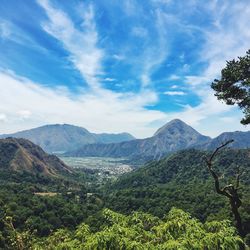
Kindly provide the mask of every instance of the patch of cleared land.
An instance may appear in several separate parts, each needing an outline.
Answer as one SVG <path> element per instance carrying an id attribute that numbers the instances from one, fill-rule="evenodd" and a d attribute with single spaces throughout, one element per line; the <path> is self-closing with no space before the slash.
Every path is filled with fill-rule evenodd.
<path id="1" fill-rule="evenodd" d="M 33 194 L 40 196 L 48 196 L 52 197 L 58 195 L 58 193 L 54 192 L 36 192 Z"/>

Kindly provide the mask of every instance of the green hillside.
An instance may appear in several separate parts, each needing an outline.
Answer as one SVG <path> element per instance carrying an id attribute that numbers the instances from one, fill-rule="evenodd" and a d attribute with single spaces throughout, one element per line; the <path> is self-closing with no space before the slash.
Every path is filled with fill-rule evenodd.
<path id="1" fill-rule="evenodd" d="M 189 150 L 187 151 L 181 151 L 159 161 L 151 163 L 144 167 L 123 176 L 117 181 L 107 188 L 107 199 L 108 207 L 120 212 L 127 213 L 136 210 L 147 212 L 161 217 L 174 206 L 189 212 L 203 221 L 214 219 L 231 219 L 230 208 L 227 199 L 215 193 L 213 180 L 210 176 L 205 164 L 204 157 L 207 153 L 196 150 Z M 241 209 L 244 219 L 244 227 L 249 233 L 250 229 L 250 191 L 249 185 L 250 181 L 250 150 L 225 150 L 219 154 L 215 162 L 215 168 L 224 178 L 220 179 L 222 184 L 234 183 L 234 175 L 237 165 L 241 166 L 245 171 L 241 181 L 241 189 L 243 204 Z"/>
<path id="2" fill-rule="evenodd" d="M 165 158 L 151 163 L 119 178 L 115 182 L 98 184 L 94 174 L 70 169 L 56 157 L 47 154 L 39 147 L 24 139 L 5 139 L 0 141 L 0 154 L 1 158 L 0 171 L 0 249 L 18 250 L 29 249 L 136 249 L 221 249 L 238 249 L 242 242 L 233 226 L 233 221 L 227 201 L 224 197 L 217 195 L 214 190 L 214 185 L 204 163 L 204 156 L 210 153 L 197 150 L 180 151 Z M 224 175 L 222 183 L 228 183 L 234 181 L 234 172 L 237 165 L 246 171 L 241 180 L 241 191 L 243 204 L 240 210 L 242 216 L 245 233 L 250 233 L 250 209 L 249 184 L 250 150 L 224 150 L 217 156 L 215 163 L 215 169 Z"/>

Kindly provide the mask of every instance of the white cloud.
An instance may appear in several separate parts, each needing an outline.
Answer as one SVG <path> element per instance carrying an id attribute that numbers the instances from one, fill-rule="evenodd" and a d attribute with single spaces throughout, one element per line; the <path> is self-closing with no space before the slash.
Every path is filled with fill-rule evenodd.
<path id="1" fill-rule="evenodd" d="M 7 22 L 0 20 L 0 38 L 6 39 L 7 37 L 8 39 L 11 34 L 11 30 L 10 26 Z"/>
<path id="2" fill-rule="evenodd" d="M 27 79 L 23 78 L 4 72 L 0 72 L 0 101 L 5 104 L 0 107 L 0 120 L 5 122 L 5 124 L 0 124 L 0 134 L 5 133 L 14 132 L 18 130 L 26 129 L 46 124 L 61 123 L 67 123 L 82 126 L 94 132 L 120 132 L 127 131 L 139 137 L 144 137 L 153 134 L 155 129 L 147 127 L 150 122 L 167 117 L 163 112 L 145 109 L 144 107 L 151 105 L 157 102 L 157 97 L 154 92 L 146 90 L 137 94 L 129 93 L 123 94 L 119 94 L 106 90 L 100 90 L 94 93 L 86 93 L 80 94 L 71 98 L 71 93 L 64 89 L 51 89 L 32 82 Z M 20 115 L 24 116 L 28 119 L 20 119 Z M 16 98 L 9 98 L 13 96 Z"/>
<path id="3" fill-rule="evenodd" d="M 188 64 L 184 64 L 183 66 L 183 70 L 184 72 L 188 72 L 190 69 L 190 65 Z"/>
<path id="4" fill-rule="evenodd" d="M 154 40 L 150 42 L 148 46 L 144 49 L 144 52 L 139 60 L 142 65 L 142 71 L 141 75 L 142 87 L 147 87 L 150 85 L 151 81 L 151 75 L 163 62 L 166 58 L 168 54 L 168 41 L 166 38 L 167 36 L 168 18 L 165 12 L 160 9 L 156 9 L 155 14 L 155 28 L 157 32 L 157 36 L 152 39 Z"/>
<path id="5" fill-rule="evenodd" d="M 136 26 L 137 27 L 133 27 L 132 32 L 132 34 L 138 37 L 145 38 L 148 34 L 147 30 L 145 28 Z"/>
<path id="6" fill-rule="evenodd" d="M 166 95 L 174 96 L 178 95 L 181 96 L 186 95 L 186 93 L 182 91 L 167 91 L 163 93 Z"/>
<path id="7" fill-rule="evenodd" d="M 6 114 L 2 113 L 0 113 L 0 122 L 6 122 L 7 121 L 7 117 Z"/>
<path id="8" fill-rule="evenodd" d="M 108 78 L 108 77 L 104 79 L 104 81 L 111 82 L 116 81 L 116 79 L 112 78 Z"/>
<path id="9" fill-rule="evenodd" d="M 202 31 L 205 41 L 201 51 L 199 61 L 206 62 L 207 66 L 201 74 L 197 75 L 188 75 L 184 78 L 190 91 L 197 95 L 200 99 L 201 103 L 194 107 L 187 105 L 182 112 L 175 113 L 174 115 L 179 117 L 202 131 L 211 135 L 215 135 L 226 130 L 246 130 L 250 127 L 243 127 L 240 123 L 241 117 L 244 115 L 239 111 L 237 107 L 229 106 L 217 100 L 212 89 L 209 87 L 212 81 L 220 76 L 221 69 L 225 67 L 227 61 L 238 57 L 244 55 L 249 48 L 250 40 L 249 24 L 250 22 L 250 7 L 248 4 L 236 2 L 230 4 L 226 1 L 219 2 L 213 0 L 213 4 L 206 6 L 209 8 L 209 12 L 214 14 L 211 18 L 215 20 L 211 21 L 216 24 L 210 28 Z M 235 122 L 231 123 L 229 118 L 231 114 Z M 197 26 L 195 30 L 200 30 Z"/>
<path id="10" fill-rule="evenodd" d="M 114 53 L 113 58 L 119 61 L 121 61 L 125 59 L 126 58 L 122 55 L 115 54 Z"/>
<path id="11" fill-rule="evenodd" d="M 43 29 L 52 36 L 59 40 L 65 48 L 71 55 L 69 59 L 81 73 L 84 78 L 91 87 L 96 88 L 100 88 L 99 80 L 96 76 L 103 73 L 102 70 L 102 66 L 101 62 L 104 56 L 104 51 L 97 47 L 98 38 L 98 34 L 96 30 L 94 18 L 94 11 L 92 5 L 86 6 L 82 11 L 82 15 L 83 19 L 82 24 L 82 30 L 76 28 L 74 24 L 68 16 L 62 11 L 53 7 L 48 0 L 37 0 L 40 5 L 45 11 L 49 19 L 50 20 L 43 24 Z"/>
<path id="12" fill-rule="evenodd" d="M 154 3 L 163 4 L 168 4 L 172 2 L 172 0 L 150 0 Z"/>
<path id="13" fill-rule="evenodd" d="M 180 78 L 180 76 L 174 74 L 170 76 L 169 79 L 169 80 L 176 81 L 174 80 L 179 80 Z"/>
<path id="14" fill-rule="evenodd" d="M 43 25 L 44 30 L 59 41 L 70 54 L 69 59 L 81 73 L 88 83 L 95 91 L 88 93 L 83 89 L 79 95 L 74 96 L 64 87 L 58 87 L 54 89 L 47 88 L 23 78 L 0 71 L 0 99 L 3 104 L 0 108 L 0 133 L 6 133 L 52 123 L 69 123 L 85 127 L 94 132 L 118 132 L 127 131 L 139 137 L 150 136 L 157 127 L 150 127 L 150 124 L 162 124 L 174 118 L 180 118 L 205 134 L 215 135 L 226 130 L 245 130 L 239 123 L 241 113 L 234 108 L 218 102 L 209 86 L 210 81 L 218 75 L 221 69 L 225 65 L 225 61 L 244 54 L 249 47 L 250 37 L 249 25 L 250 21 L 250 7 L 238 2 L 229 6 L 224 4 L 220 9 L 219 2 L 214 1 L 214 6 L 208 4 L 211 13 L 215 12 L 212 29 L 208 30 L 188 25 L 187 30 L 202 32 L 205 36 L 205 42 L 200 54 L 200 60 L 208 64 L 203 73 L 198 75 L 187 75 L 185 81 L 190 90 L 200 98 L 201 104 L 194 107 L 186 104 L 181 112 L 166 113 L 145 108 L 158 102 L 156 92 L 148 90 L 151 82 L 151 76 L 154 72 L 167 59 L 169 38 L 168 27 L 173 23 L 169 23 L 169 17 L 160 7 L 155 10 L 155 20 L 156 36 L 146 44 L 142 54 L 133 65 L 140 64 L 141 69 L 138 73 L 141 78 L 142 84 L 141 92 L 137 94 L 129 93 L 119 94 L 102 88 L 98 76 L 102 75 L 101 79 L 108 82 L 114 80 L 110 78 L 104 78 L 102 64 L 105 54 L 104 50 L 98 47 L 98 35 L 94 18 L 94 10 L 92 5 L 85 6 L 82 10 L 82 23 L 81 28 L 77 28 L 72 21 L 64 12 L 53 7 L 48 0 L 37 0 L 48 16 L 48 20 Z M 133 1 L 126 1 L 127 7 L 126 11 L 130 16 L 137 12 Z M 184 95 L 184 91 L 166 91 L 165 95 Z M 119 61 L 127 59 L 124 55 L 115 54 L 111 57 Z M 9 36 L 7 29 L 0 27 L 1 33 L 5 32 L 5 36 Z M 224 17 L 226 7 L 231 17 Z M 182 68 L 186 72 L 190 69 L 188 64 Z M 170 89 L 177 90 L 178 86 L 174 84 Z M 176 75 L 172 75 L 172 80 L 178 80 Z M 230 115 L 236 117 L 233 121 L 229 119 Z M 171 2 L 157 0 L 154 2 Z M 1 124 L 4 120 L 5 125 Z"/>
<path id="15" fill-rule="evenodd" d="M 172 84 L 171 89 L 176 89 L 180 87 L 177 85 L 173 85 Z"/>
<path id="16" fill-rule="evenodd" d="M 138 9 L 139 7 L 134 0 L 128 0 L 121 2 L 123 4 L 123 8 L 122 8 L 127 15 L 129 16 L 137 14 L 139 10 Z"/>
<path id="17" fill-rule="evenodd" d="M 21 119 L 26 119 L 30 118 L 30 117 L 32 113 L 28 110 L 21 110 L 16 113 L 20 116 Z"/>
<path id="18" fill-rule="evenodd" d="M 150 77 L 147 73 L 143 73 L 141 76 L 142 87 L 143 86 L 144 87 L 148 86 L 151 81 Z"/>

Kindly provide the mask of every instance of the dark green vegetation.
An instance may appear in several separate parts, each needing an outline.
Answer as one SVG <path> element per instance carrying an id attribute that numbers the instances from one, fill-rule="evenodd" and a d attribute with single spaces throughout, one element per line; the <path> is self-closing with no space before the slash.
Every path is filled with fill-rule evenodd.
<path id="1" fill-rule="evenodd" d="M 88 225 L 84 224 L 79 225 L 76 230 L 72 232 L 68 230 L 61 229 L 50 236 L 45 242 L 32 244 L 38 249 L 47 249 L 51 250 L 58 249 L 95 249 L 99 250 L 108 249 L 112 250 L 123 249 L 147 250 L 148 249 L 166 249 L 170 250 L 185 249 L 236 249 L 242 244 L 242 240 L 236 234 L 235 229 L 231 226 L 229 221 L 213 222 L 202 224 L 198 220 L 191 218 L 189 214 L 174 208 L 165 216 L 163 220 L 146 213 L 136 212 L 128 216 L 116 213 L 106 209 L 102 212 L 103 228 L 99 231 L 93 233 Z"/>
<path id="2" fill-rule="evenodd" d="M 244 57 L 238 57 L 238 60 L 234 60 L 228 61 L 226 66 L 221 72 L 221 80 L 215 79 L 211 86 L 215 91 L 215 96 L 220 100 L 225 101 L 227 105 L 232 105 L 236 104 L 242 109 L 245 116 L 241 121 L 242 124 L 250 124 L 250 65 L 250 51 L 249 49 Z"/>
<path id="3" fill-rule="evenodd" d="M 94 176 L 80 172 L 75 172 L 67 166 L 55 156 L 46 154 L 42 149 L 29 141 L 22 139 L 15 139 L 12 138 L 0 140 L 0 249 L 26 249 L 24 248 L 16 248 L 11 246 L 13 238 L 13 227 L 20 232 L 29 232 L 39 237 L 48 236 L 54 229 L 65 227 L 69 229 L 73 229 L 78 225 L 89 217 L 102 209 L 103 205 L 102 200 L 96 195 L 92 197 L 84 183 L 94 182 L 96 180 Z"/>
<path id="4" fill-rule="evenodd" d="M 47 125 L 40 127 L 11 134 L 5 135 L 0 135 L 0 138 L 12 137 L 19 138 L 23 138 L 27 139 L 40 146 L 47 152 L 62 152 L 67 151 L 74 150 L 81 146 L 86 144 L 97 143 L 116 143 L 130 140 L 135 139 L 133 136 L 127 133 L 113 134 L 109 134 L 105 133 L 99 134 L 92 133 L 84 128 L 66 124 L 62 125 L 57 124 L 55 125 Z"/>
<path id="5" fill-rule="evenodd" d="M 230 209 L 227 199 L 216 194 L 213 181 L 208 171 L 204 160 L 205 152 L 196 150 L 189 150 L 180 152 L 174 154 L 157 162 L 153 162 L 142 168 L 123 176 L 115 183 L 109 187 L 108 206 L 112 209 L 126 213 L 137 210 L 148 212 L 157 216 L 161 217 L 174 206 L 189 212 L 194 216 L 203 221 L 215 219 L 232 218 L 230 214 Z M 241 167 L 245 172 L 241 180 L 241 189 L 243 204 L 241 210 L 243 217 L 244 230 L 248 233 L 250 232 L 250 171 L 250 150 L 225 150 L 219 154 L 214 163 L 214 167 L 220 174 L 222 184 L 228 184 L 235 181 L 235 173 L 237 165 Z"/>
<path id="6" fill-rule="evenodd" d="M 0 140 L 0 184 L 0 248 L 5 249 L 147 249 L 221 249 L 239 249 L 240 239 L 236 234 L 227 200 L 215 194 L 213 183 L 206 168 L 204 160 L 205 152 L 197 150 L 180 151 L 161 160 L 153 162 L 129 174 L 123 176 L 115 182 L 104 185 L 95 186 L 96 178 L 94 174 L 83 172 L 77 172 L 63 164 L 57 157 L 47 155 L 42 149 L 30 142 L 22 139 Z M 215 167 L 220 173 L 225 175 L 224 180 L 234 181 L 235 166 L 239 165 L 246 171 L 241 180 L 241 189 L 243 205 L 240 211 L 243 219 L 244 230 L 250 233 L 250 209 L 249 184 L 250 150 L 225 150 L 218 155 L 215 162 Z M 115 213 L 109 210 L 102 210 L 106 207 L 120 213 Z M 186 212 L 200 220 L 192 219 Z M 179 208 L 170 210 L 173 206 Z"/>

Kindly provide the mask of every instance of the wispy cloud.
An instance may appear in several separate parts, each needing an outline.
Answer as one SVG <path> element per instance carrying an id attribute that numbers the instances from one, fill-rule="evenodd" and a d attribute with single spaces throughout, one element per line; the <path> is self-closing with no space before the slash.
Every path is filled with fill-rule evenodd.
<path id="1" fill-rule="evenodd" d="M 11 34 L 11 28 L 9 24 L 10 23 L 5 22 L 7 21 L 0 20 L 0 38 L 4 39 L 8 38 Z"/>
<path id="2" fill-rule="evenodd" d="M 108 78 L 103 79 L 105 80 L 103 81 L 110 82 L 116 81 L 116 79 L 107 77 Z"/>
<path id="3" fill-rule="evenodd" d="M 186 95 L 186 93 L 182 91 L 165 91 L 164 93 L 165 95 L 176 96 L 181 96 Z"/>
<path id="4" fill-rule="evenodd" d="M 153 104 L 157 101 L 157 97 L 154 92 L 146 91 L 136 95 L 132 93 L 122 94 L 116 94 L 112 92 L 103 90 L 97 93 L 86 93 L 80 94 L 71 98 L 71 93 L 65 89 L 53 89 L 42 86 L 27 79 L 16 76 L 7 72 L 0 72 L 0 86 L 1 90 L 0 95 L 1 103 L 4 103 L 5 105 L 0 106 L 0 119 L 4 124 L 0 122 L 0 129 L 1 133 L 13 132 L 17 130 L 30 128 L 45 124 L 62 123 L 67 123 L 74 124 L 85 127 L 91 131 L 98 132 L 122 132 L 127 131 L 139 137 L 143 137 L 153 133 L 155 129 L 146 127 L 151 121 L 162 119 L 166 116 L 163 112 L 144 109 L 144 106 Z M 10 96 L 15 96 L 15 98 L 10 98 Z"/>
<path id="5" fill-rule="evenodd" d="M 236 2 L 232 4 L 227 1 L 218 2 L 213 0 L 213 4 L 207 6 L 209 13 L 215 13 L 211 16 L 213 25 L 209 29 L 202 31 L 202 35 L 205 41 L 198 58 L 202 62 L 206 62 L 206 66 L 200 75 L 186 75 L 185 81 L 189 90 L 200 98 L 200 104 L 194 107 L 187 105 L 181 113 L 176 114 L 192 124 L 198 126 L 213 118 L 214 123 L 218 122 L 218 128 L 213 128 L 213 131 L 222 129 L 220 116 L 224 116 L 230 111 L 235 117 L 237 108 L 230 106 L 228 106 L 218 101 L 210 87 L 211 82 L 216 78 L 219 77 L 221 69 L 226 66 L 226 61 L 245 54 L 245 52 L 249 49 L 250 35 L 249 29 L 250 15 L 250 6 L 245 3 Z M 243 129 L 241 125 L 237 126 Z M 204 124 L 203 128 L 207 126 Z M 238 122 L 239 125 L 240 118 Z"/>
<path id="6" fill-rule="evenodd" d="M 180 87 L 177 85 L 173 85 L 172 84 L 171 89 L 176 89 Z"/>
<path id="7" fill-rule="evenodd" d="M 145 28 L 138 26 L 134 27 L 133 27 L 132 31 L 132 35 L 133 35 L 143 38 L 147 36 L 148 34 L 148 32 Z"/>
<path id="8" fill-rule="evenodd" d="M 98 34 L 96 30 L 95 22 L 94 17 L 94 9 L 92 5 L 86 5 L 82 12 L 83 19 L 82 21 L 81 30 L 75 26 L 71 19 L 67 15 L 67 14 L 57 8 L 54 8 L 51 3 L 47 0 L 36 0 L 43 8 L 48 16 L 49 20 L 42 25 L 43 29 L 51 35 L 60 41 L 64 47 L 70 54 L 69 58 L 74 65 L 79 70 L 86 81 L 92 88 L 99 88 L 100 86 L 99 80 L 97 76 L 102 73 L 102 60 L 104 56 L 104 51 L 97 46 L 98 40 Z"/>
<path id="9" fill-rule="evenodd" d="M 7 67 L 2 62 L 1 67 L 5 68 L 9 67 L 19 75 L 28 75 L 32 81 L 5 71 L 0 73 L 0 101 L 0 130 L 8 132 L 33 127 L 47 123 L 70 123 L 80 125 L 97 132 L 113 132 L 128 131 L 139 137 L 150 136 L 156 128 L 152 124 L 159 126 L 174 118 L 180 118 L 207 134 L 213 135 L 227 129 L 231 121 L 234 121 L 229 129 L 242 129 L 238 118 L 241 114 L 237 109 L 219 102 L 214 96 L 209 83 L 219 75 L 227 60 L 243 55 L 249 47 L 250 37 L 249 25 L 250 21 L 250 7 L 247 1 L 211 1 L 205 5 L 197 0 L 184 2 L 168 0 L 152 0 L 142 4 L 140 1 L 131 0 L 116 4 L 112 1 L 103 3 L 99 1 L 87 1 L 76 10 L 74 5 L 69 9 L 63 1 L 37 0 L 37 4 L 30 8 L 30 13 L 37 11 L 37 19 L 33 25 L 11 20 L 0 20 L 0 40 L 13 54 L 11 59 L 2 52 L 1 56 L 5 56 Z M 54 65 L 54 60 L 60 64 L 62 56 L 65 60 L 63 64 L 58 66 L 57 71 L 52 77 L 47 65 L 41 65 L 39 56 L 44 54 L 37 55 L 37 63 L 32 57 L 37 48 L 45 50 L 47 61 Z M 27 74 L 26 68 L 11 63 L 21 61 L 29 65 L 29 60 L 34 61 L 33 72 Z M 78 89 L 82 76 L 90 87 Z M 56 79 L 66 66 L 69 66 L 64 78 Z M 15 8 L 10 3 L 8 11 Z M 21 9 L 18 18 L 23 18 Z M 48 74 L 40 74 L 48 70 Z M 50 88 L 43 86 L 48 83 Z M 43 10 L 46 15 L 40 15 Z M 24 10 L 29 8 L 26 4 Z"/>
<path id="10" fill-rule="evenodd" d="M 173 74 L 169 77 L 169 80 L 176 81 L 174 80 L 179 80 L 180 78 L 180 76 Z"/>
<path id="11" fill-rule="evenodd" d="M 141 60 L 143 63 L 143 68 L 141 76 L 142 86 L 143 87 L 147 87 L 151 82 L 151 74 L 158 68 L 159 68 L 166 58 L 168 54 L 169 51 L 168 46 L 168 40 L 166 40 L 168 23 L 167 24 L 168 19 L 166 13 L 160 9 L 156 9 L 155 12 L 155 21 L 156 37 L 150 38 L 154 41 L 145 49 L 144 48 L 143 60 Z"/>

